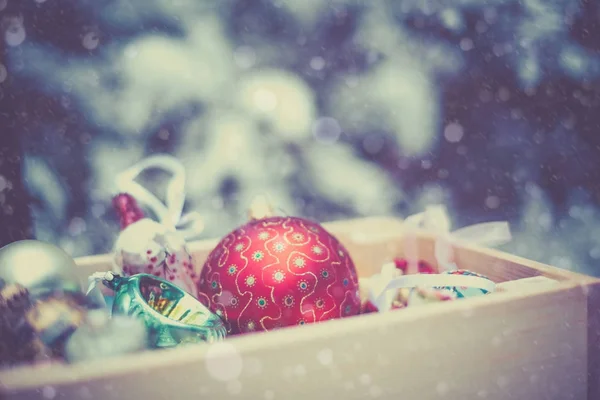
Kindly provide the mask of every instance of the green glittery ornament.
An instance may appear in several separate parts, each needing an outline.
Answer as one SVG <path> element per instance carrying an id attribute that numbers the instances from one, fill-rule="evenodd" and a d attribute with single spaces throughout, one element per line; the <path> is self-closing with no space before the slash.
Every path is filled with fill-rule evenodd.
<path id="1" fill-rule="evenodd" d="M 121 314 L 128 315 L 143 319 L 148 329 L 151 344 L 155 347 L 172 347 L 185 343 L 212 342 L 223 340 L 226 335 L 226 330 L 223 323 L 219 317 L 212 313 L 195 298 L 170 282 L 148 274 L 139 274 L 129 277 L 123 277 L 108 271 L 104 276 L 102 281 L 104 285 L 115 291 L 114 301 L 112 309 L 113 314 Z"/>

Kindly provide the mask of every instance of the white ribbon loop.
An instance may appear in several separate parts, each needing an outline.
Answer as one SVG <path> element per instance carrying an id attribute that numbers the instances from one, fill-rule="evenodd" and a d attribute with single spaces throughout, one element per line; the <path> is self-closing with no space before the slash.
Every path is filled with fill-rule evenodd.
<path id="1" fill-rule="evenodd" d="M 449 217 L 446 210 L 446 207 L 442 205 L 434 205 L 430 206 L 427 206 L 425 211 L 420 213 L 415 214 L 408 217 L 404 220 L 404 224 L 411 227 L 423 229 L 428 231 L 439 232 L 450 232 L 451 224 Z"/>
<path id="2" fill-rule="evenodd" d="M 185 170 L 180 161 L 170 155 L 155 155 L 147 158 L 119 174 L 116 179 L 116 189 L 122 193 L 129 193 L 138 201 L 150 207 L 157 217 L 159 223 L 170 229 L 179 231 L 186 240 L 199 235 L 204 228 L 201 214 L 193 212 L 182 216 L 185 200 Z M 167 187 L 165 205 L 153 194 L 135 180 L 144 170 L 152 168 L 162 169 L 170 173 L 172 177 Z M 177 229 L 183 226 L 189 226 L 184 229 Z"/>
<path id="3" fill-rule="evenodd" d="M 497 246 L 511 241 L 511 236 L 508 221 L 482 223 L 470 226 L 451 232 L 451 222 L 445 206 L 441 205 L 427 206 L 424 212 L 409 216 L 404 221 L 406 237 L 411 237 L 410 230 L 424 230 L 432 233 L 436 236 L 434 250 L 434 255 L 440 272 L 458 270 L 457 266 L 453 261 L 453 240 L 459 240 L 483 246 Z M 495 283 L 485 278 L 472 276 L 445 274 L 411 274 L 400 276 L 393 263 L 383 265 L 381 272 L 367 279 L 361 279 L 361 285 L 368 288 L 369 300 L 381 311 L 386 311 L 390 309 L 398 288 L 411 288 L 419 286 L 430 287 L 469 287 L 483 289 L 492 293 L 495 289 Z M 408 257 L 415 249 L 404 248 L 405 257 L 411 258 L 419 258 L 416 254 L 412 257 Z"/>
<path id="4" fill-rule="evenodd" d="M 197 212 L 191 212 L 181 217 L 179 221 L 176 226 L 177 231 L 187 240 L 195 239 L 204 229 L 204 222 L 202 216 Z"/>
<path id="5" fill-rule="evenodd" d="M 378 297 L 370 299 L 379 311 L 386 311 L 390 309 L 393 301 L 393 295 L 398 289 L 405 288 L 425 287 L 429 288 L 440 287 L 465 287 L 485 290 L 488 292 L 494 292 L 496 288 L 496 284 L 492 281 L 488 279 L 476 276 L 464 275 L 440 274 L 415 274 L 413 275 L 406 275 L 395 278 L 389 281 Z"/>
<path id="6" fill-rule="evenodd" d="M 491 247 L 499 246 L 507 243 L 512 240 L 509 224 L 505 221 L 499 222 L 491 222 L 476 224 L 455 230 L 451 235 L 455 238 L 467 242 L 475 243 L 482 246 Z"/>
<path id="7" fill-rule="evenodd" d="M 452 247 L 453 239 L 463 240 L 477 245 L 493 247 L 508 243 L 512 238 L 508 222 L 505 221 L 481 223 L 462 228 L 451 233 L 451 223 L 445 206 L 441 205 L 434 205 L 426 207 L 426 211 L 407 217 L 403 223 L 409 228 L 426 230 L 437 235 L 434 252 L 435 257 L 438 264 L 438 268 L 443 271 L 452 270 L 456 270 L 457 266 L 452 261 L 453 252 Z"/>

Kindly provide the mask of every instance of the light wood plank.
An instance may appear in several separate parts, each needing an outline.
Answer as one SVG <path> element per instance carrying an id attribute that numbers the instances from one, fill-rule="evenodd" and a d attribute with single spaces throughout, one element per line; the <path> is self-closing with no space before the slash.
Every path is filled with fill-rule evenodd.
<path id="1" fill-rule="evenodd" d="M 211 377 L 206 363 L 215 347 L 198 345 L 74 365 L 18 368 L 0 372 L 0 397 L 11 399 L 43 399 L 43 387 L 52 387 L 57 398 L 121 399 L 140 398 L 148 399 L 205 397 L 215 399 L 228 398 L 237 390 L 240 398 L 271 398 L 302 399 L 307 397 L 360 399 L 369 398 L 429 400 L 443 397 L 449 399 L 565 399 L 598 400 L 600 394 L 600 280 L 465 243 L 455 243 L 455 261 L 460 267 L 485 274 L 497 282 L 540 276 L 558 280 L 556 285 L 544 285 L 524 291 L 507 291 L 481 297 L 381 314 L 373 314 L 265 333 L 230 338 L 223 345 L 232 348 L 244 367 L 240 377 L 233 382 L 222 382 Z M 402 232 L 402 221 L 385 218 L 371 218 L 325 224 L 326 228 L 340 239 L 348 249 L 362 277 L 377 273 L 384 262 L 408 252 L 434 264 L 433 252 L 435 237 L 425 232 Z M 111 255 L 80 258 L 82 284 L 92 272 L 110 269 Z M 190 244 L 196 262 L 200 266 L 218 241 L 208 240 Z"/>

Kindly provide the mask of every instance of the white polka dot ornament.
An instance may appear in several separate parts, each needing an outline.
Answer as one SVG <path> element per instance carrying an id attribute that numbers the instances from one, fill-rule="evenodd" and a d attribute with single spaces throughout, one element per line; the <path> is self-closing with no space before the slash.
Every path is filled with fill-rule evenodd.
<path id="1" fill-rule="evenodd" d="M 151 274 L 171 282 L 193 296 L 197 297 L 197 284 L 199 277 L 199 272 L 194 263 L 186 244 L 186 239 L 196 236 L 202 231 L 200 216 L 194 213 L 182 217 L 184 198 L 184 170 L 179 161 L 169 156 L 158 155 L 148 158 L 121 174 L 117 179 L 117 187 L 119 194 L 114 197 L 113 204 L 120 218 L 122 231 L 116 241 L 114 253 L 114 272 L 126 276 L 142 273 Z M 166 206 L 153 195 L 133 180 L 146 168 L 160 168 L 172 172 L 173 177 L 167 189 Z M 145 217 L 137 202 L 147 206 L 157 215 L 158 221 Z M 178 229 L 183 225 L 191 225 L 187 230 Z"/>

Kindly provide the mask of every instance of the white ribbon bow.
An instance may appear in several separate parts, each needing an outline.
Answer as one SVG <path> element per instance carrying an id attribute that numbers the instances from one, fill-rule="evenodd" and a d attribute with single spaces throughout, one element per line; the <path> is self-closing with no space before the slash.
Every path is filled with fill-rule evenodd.
<path id="1" fill-rule="evenodd" d="M 507 243 L 512 239 L 508 221 L 482 223 L 473 225 L 451 232 L 451 224 L 445 206 L 440 205 L 427 206 L 425 211 L 408 217 L 404 221 L 404 227 L 409 232 L 411 228 L 428 231 L 437 235 L 435 243 L 434 254 L 440 270 L 449 271 L 458 269 L 456 265 L 452 260 L 452 241 L 458 239 L 483 246 L 492 247 Z M 491 292 L 495 291 L 495 283 L 487 279 L 474 276 L 443 274 L 418 274 L 401 276 L 394 263 L 388 263 L 382 266 L 380 273 L 361 281 L 361 284 L 367 285 L 370 300 L 380 312 L 390 310 L 396 291 L 400 288 L 413 288 L 418 286 L 429 287 L 446 287 L 455 286 L 479 288 Z"/>
<path id="2" fill-rule="evenodd" d="M 179 231 L 187 241 L 196 237 L 205 229 L 200 213 L 194 212 L 182 215 L 185 201 L 185 170 L 182 164 L 176 158 L 166 155 L 156 155 L 147 158 L 119 174 L 116 179 L 116 190 L 121 193 L 128 193 L 141 203 L 145 204 L 153 210 L 157 216 L 159 223 L 170 229 Z M 154 195 L 135 180 L 143 171 L 152 168 L 156 168 L 165 170 L 171 173 L 172 177 L 167 187 L 166 200 L 165 205 Z"/>
<path id="3" fill-rule="evenodd" d="M 185 240 L 189 240 L 198 236 L 205 229 L 200 213 L 194 212 L 182 215 L 185 201 L 185 170 L 183 166 L 176 158 L 166 155 L 154 155 L 143 160 L 117 175 L 115 183 L 117 193 L 128 193 L 137 201 L 148 206 L 156 214 L 159 224 L 163 226 L 168 230 L 175 231 Z M 154 195 L 135 180 L 143 171 L 151 168 L 162 169 L 171 173 L 172 177 L 167 187 L 166 200 L 164 204 Z M 89 277 L 87 295 L 91 294 L 102 279 L 110 279 L 108 273 L 100 272 Z"/>

